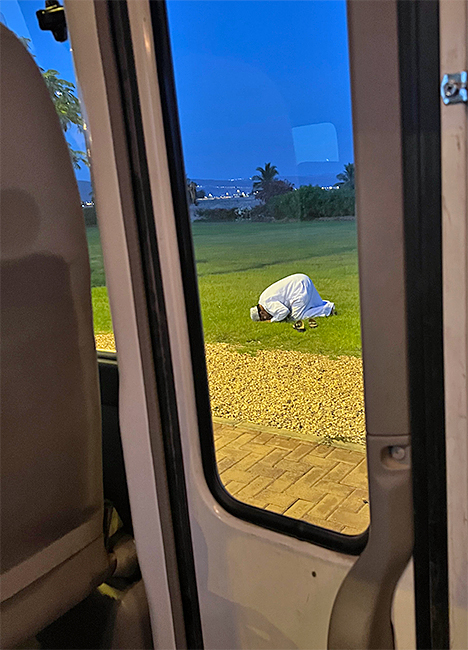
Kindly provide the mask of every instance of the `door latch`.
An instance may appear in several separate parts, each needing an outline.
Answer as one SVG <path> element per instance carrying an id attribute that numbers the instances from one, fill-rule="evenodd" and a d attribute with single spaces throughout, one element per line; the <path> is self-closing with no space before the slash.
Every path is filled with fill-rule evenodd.
<path id="1" fill-rule="evenodd" d="M 444 103 L 446 105 L 461 103 L 468 103 L 468 74 L 466 70 L 452 74 L 445 74 L 441 83 L 441 96 Z"/>

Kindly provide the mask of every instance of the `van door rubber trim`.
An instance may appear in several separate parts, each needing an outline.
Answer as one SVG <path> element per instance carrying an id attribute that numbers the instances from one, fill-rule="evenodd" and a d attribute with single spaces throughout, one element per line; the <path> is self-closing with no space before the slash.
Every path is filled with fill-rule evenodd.
<path id="1" fill-rule="evenodd" d="M 444 361 L 443 351 L 441 158 L 439 76 L 439 1 L 400 0 L 398 4 L 403 161 L 408 331 L 408 345 L 412 447 L 414 517 L 414 563 L 417 647 L 425 650 L 450 648 L 449 631 L 446 470 L 445 459 Z"/>
<path id="2" fill-rule="evenodd" d="M 128 148 L 142 265 L 153 354 L 153 361 L 156 378 L 160 415 L 163 432 L 164 452 L 179 579 L 184 621 L 186 647 L 190 649 L 200 649 L 204 647 L 203 640 L 185 481 L 175 389 L 170 348 L 168 322 L 164 297 L 145 143 L 129 20 L 127 2 L 108 0 L 107 6 L 115 55 L 118 64 L 119 84 Z"/>
<path id="3" fill-rule="evenodd" d="M 275 513 L 257 508 L 237 500 L 225 490 L 218 473 L 214 445 L 202 322 L 195 260 L 186 192 L 186 180 L 180 130 L 166 5 L 164 0 L 155 0 L 150 3 L 153 31 L 169 168 L 185 299 L 186 313 L 190 315 L 189 335 L 203 467 L 206 481 L 213 495 L 226 511 L 239 518 L 263 527 L 346 554 L 359 555 L 365 547 L 368 539 L 368 531 L 356 536 L 348 536 Z"/>

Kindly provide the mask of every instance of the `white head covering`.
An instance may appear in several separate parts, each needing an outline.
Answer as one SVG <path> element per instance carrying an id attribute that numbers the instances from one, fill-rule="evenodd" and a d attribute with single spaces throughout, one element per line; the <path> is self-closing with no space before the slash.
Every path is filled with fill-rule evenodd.
<path id="1" fill-rule="evenodd" d="M 250 308 L 250 316 L 253 322 L 254 321 L 260 321 L 260 317 L 259 315 L 257 306 Z"/>

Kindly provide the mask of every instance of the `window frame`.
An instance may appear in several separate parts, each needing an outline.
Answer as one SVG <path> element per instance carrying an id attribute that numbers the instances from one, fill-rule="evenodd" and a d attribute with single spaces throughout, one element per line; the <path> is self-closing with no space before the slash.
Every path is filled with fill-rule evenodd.
<path id="1" fill-rule="evenodd" d="M 354 536 L 346 535 L 277 513 L 260 509 L 238 500 L 227 491 L 220 478 L 217 467 L 212 422 L 202 320 L 198 289 L 198 283 L 190 221 L 185 186 L 185 172 L 181 138 L 166 3 L 159 1 L 150 3 L 153 34 L 167 151 L 167 155 L 185 301 L 186 314 L 191 313 L 190 325 L 188 329 L 192 366 L 192 372 L 197 412 L 200 445 L 203 469 L 206 482 L 214 498 L 230 514 L 250 523 L 338 552 L 351 555 L 360 555 L 366 546 L 369 535 L 369 527 L 363 533 Z"/>

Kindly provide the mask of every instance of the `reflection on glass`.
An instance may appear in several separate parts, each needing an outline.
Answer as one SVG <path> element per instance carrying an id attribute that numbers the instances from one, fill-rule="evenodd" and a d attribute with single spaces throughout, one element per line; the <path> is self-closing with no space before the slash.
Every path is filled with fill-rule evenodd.
<path id="1" fill-rule="evenodd" d="M 302 126 L 293 127 L 292 131 L 297 165 L 309 162 L 339 162 L 338 142 L 336 129 L 334 125 L 330 123 L 325 123 L 321 124 L 313 124 Z"/>

